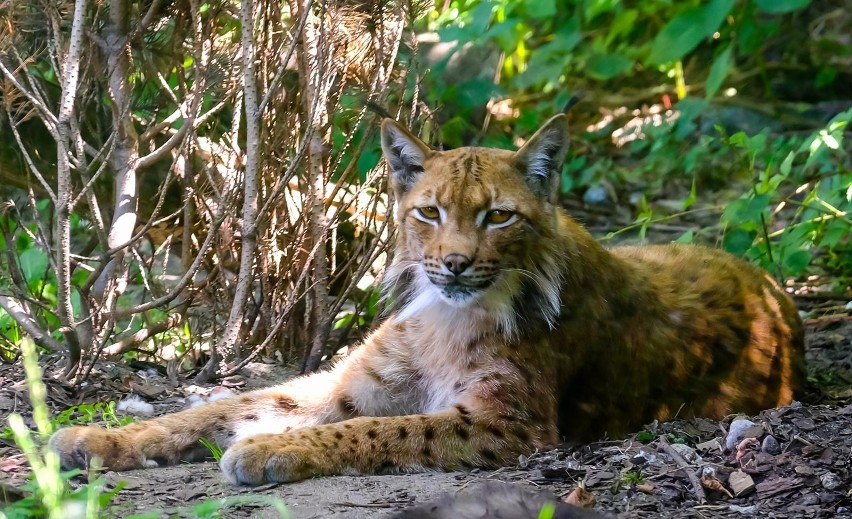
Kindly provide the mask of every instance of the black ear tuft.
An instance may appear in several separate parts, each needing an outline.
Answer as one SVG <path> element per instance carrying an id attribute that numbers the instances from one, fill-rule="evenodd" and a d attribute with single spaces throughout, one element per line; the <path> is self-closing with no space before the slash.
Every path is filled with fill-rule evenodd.
<path id="1" fill-rule="evenodd" d="M 391 174 L 390 178 L 392 187 L 398 195 L 405 193 L 412 187 L 424 170 L 424 162 L 431 155 L 432 151 L 428 146 L 405 129 L 392 119 L 384 119 L 381 128 L 381 139 L 383 151 Z"/>
<path id="2" fill-rule="evenodd" d="M 563 113 L 552 118 L 539 129 L 536 133 L 516 154 L 516 160 L 523 169 L 526 182 L 530 189 L 538 196 L 555 203 L 563 162 L 568 149 L 568 133 L 567 118 Z"/>

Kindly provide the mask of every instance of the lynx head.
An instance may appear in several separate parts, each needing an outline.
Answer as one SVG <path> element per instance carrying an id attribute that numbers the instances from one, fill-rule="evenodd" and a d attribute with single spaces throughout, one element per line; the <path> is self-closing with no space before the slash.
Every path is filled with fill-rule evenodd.
<path id="1" fill-rule="evenodd" d="M 384 119 L 381 133 L 383 150 L 390 172 L 389 184 L 395 195 L 398 231 L 395 261 L 384 280 L 394 308 L 403 319 L 439 305 L 452 308 L 454 312 L 483 310 L 496 318 L 503 326 L 505 332 L 513 333 L 518 318 L 538 314 L 551 326 L 559 310 L 560 275 L 553 252 L 558 218 L 556 205 L 559 179 L 568 143 L 566 115 L 557 115 L 550 120 L 517 152 L 490 148 L 466 147 L 448 151 L 435 151 L 391 119 Z"/>

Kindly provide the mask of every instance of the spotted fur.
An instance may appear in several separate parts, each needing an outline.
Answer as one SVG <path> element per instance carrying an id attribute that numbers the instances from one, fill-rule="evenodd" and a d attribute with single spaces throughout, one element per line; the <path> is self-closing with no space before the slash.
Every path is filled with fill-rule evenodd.
<path id="1" fill-rule="evenodd" d="M 219 465 L 232 483 L 255 484 L 335 474 L 362 474 L 498 466 L 564 439 L 576 440 L 621 435 L 651 420 L 698 415 L 719 418 L 731 412 L 749 412 L 789 403 L 803 376 L 803 327 L 789 296 L 764 272 L 725 253 L 703 247 L 676 245 L 604 249 L 556 204 L 561 166 L 567 147 L 567 121 L 561 114 L 551 120 L 517 152 L 483 148 L 434 151 L 391 120 L 383 122 L 382 141 L 397 202 L 398 235 L 394 261 L 383 281 L 391 314 L 357 350 L 327 370 L 268 389 L 219 400 L 208 405 L 115 429 L 80 427 L 59 430 L 50 441 L 65 466 L 84 466 L 96 455 L 111 469 L 130 469 L 192 458 L 202 437 L 228 448 Z"/>

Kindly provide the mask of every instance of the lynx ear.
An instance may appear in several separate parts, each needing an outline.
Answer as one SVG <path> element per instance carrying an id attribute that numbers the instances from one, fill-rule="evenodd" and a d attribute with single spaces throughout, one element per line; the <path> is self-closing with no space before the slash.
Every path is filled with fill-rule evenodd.
<path id="1" fill-rule="evenodd" d="M 428 146 L 392 119 L 385 118 L 381 126 L 381 141 L 383 150 L 390 172 L 391 185 L 398 196 L 412 187 L 424 170 L 424 162 L 433 152 Z"/>
<path id="2" fill-rule="evenodd" d="M 568 127 L 567 118 L 563 113 L 553 117 L 543 125 L 515 155 L 516 162 L 523 169 L 526 182 L 534 194 L 551 202 L 555 202 L 564 159 L 568 149 Z"/>

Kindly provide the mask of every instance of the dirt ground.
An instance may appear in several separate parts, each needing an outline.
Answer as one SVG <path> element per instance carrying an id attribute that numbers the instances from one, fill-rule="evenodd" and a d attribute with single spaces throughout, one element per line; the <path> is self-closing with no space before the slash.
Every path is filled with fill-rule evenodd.
<path id="1" fill-rule="evenodd" d="M 214 462 L 105 474 L 110 489 L 123 480 L 125 487 L 114 497 L 109 513 L 117 517 L 155 510 L 163 516 L 193 517 L 193 507 L 209 499 L 228 498 L 232 504 L 221 512 L 223 517 L 280 517 L 266 500 L 279 497 L 293 518 L 336 518 L 429 517 L 467 518 L 536 517 L 542 500 L 576 500 L 579 485 L 596 501 L 593 510 L 623 517 L 852 517 L 852 321 L 848 313 L 818 316 L 819 312 L 811 309 L 807 339 L 811 389 L 792 405 L 751 416 L 731 449 L 724 448 L 733 417 L 718 422 L 702 419 L 652 424 L 628 438 L 559 448 L 520 459 L 518 465 L 490 471 L 361 477 L 341 476 L 250 489 L 230 486 L 222 478 Z M 189 394 L 210 390 L 191 386 L 172 388 L 165 379 L 145 370 L 135 371 L 106 364 L 94 373 L 84 399 L 90 401 L 115 399 L 130 387 L 150 400 L 159 414 L 183 408 Z M 28 416 L 28 400 L 20 367 L 0 366 L 0 418 L 15 410 Z M 5 484 L 20 488 L 27 471 L 22 455 L 10 440 L 0 440 L 0 477 Z M 287 375 L 286 370 L 256 363 L 241 376 L 225 381 L 239 390 L 270 384 Z M 513 499 L 536 503 L 532 512 L 501 510 L 489 513 L 484 504 L 495 500 L 495 493 L 511 494 Z M 56 411 L 78 402 L 61 385 L 49 383 L 49 403 Z M 426 504 L 419 514 L 409 507 Z M 496 481 L 512 485 L 495 487 Z"/>

